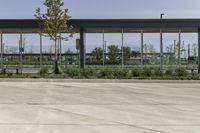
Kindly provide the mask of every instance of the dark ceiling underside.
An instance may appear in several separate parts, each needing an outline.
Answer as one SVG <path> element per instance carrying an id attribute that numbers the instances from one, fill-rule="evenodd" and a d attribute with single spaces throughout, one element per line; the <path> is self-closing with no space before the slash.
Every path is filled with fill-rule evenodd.
<path id="1" fill-rule="evenodd" d="M 74 32 L 79 32 L 80 27 L 81 28 L 85 29 L 85 32 L 90 33 L 102 33 L 103 31 L 106 33 L 121 33 L 123 28 L 123 33 L 139 33 L 142 31 L 145 33 L 159 33 L 162 28 L 162 32 L 173 33 L 180 32 L 178 31 L 185 32 L 197 32 L 197 29 L 200 28 L 200 19 L 162 19 L 164 20 L 158 19 L 73 19 L 68 22 L 74 27 Z M 0 32 L 5 33 L 21 33 L 19 32 L 28 33 L 37 33 L 39 30 L 38 24 L 37 20 L 31 19 L 1 19 L 0 22 Z"/>

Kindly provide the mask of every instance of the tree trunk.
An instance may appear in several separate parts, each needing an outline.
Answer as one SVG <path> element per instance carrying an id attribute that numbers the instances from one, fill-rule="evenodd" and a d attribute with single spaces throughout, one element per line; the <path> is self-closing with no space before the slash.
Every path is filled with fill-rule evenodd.
<path id="1" fill-rule="evenodd" d="M 55 39 L 55 56 L 54 69 L 54 74 L 59 74 L 58 62 L 57 53 L 57 39 Z"/>
<path id="2" fill-rule="evenodd" d="M 57 59 L 57 39 L 55 39 L 55 62 Z"/>

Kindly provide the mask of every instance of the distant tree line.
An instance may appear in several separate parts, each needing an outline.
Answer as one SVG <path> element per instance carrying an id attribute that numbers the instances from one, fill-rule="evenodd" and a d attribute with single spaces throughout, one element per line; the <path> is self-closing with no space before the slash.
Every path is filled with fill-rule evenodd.
<path id="1" fill-rule="evenodd" d="M 108 52 L 104 51 L 104 60 L 105 64 L 115 65 L 117 64 L 121 64 L 122 58 L 122 52 L 121 48 L 117 47 L 119 46 L 113 45 L 111 45 L 107 47 Z M 103 49 L 99 47 L 96 48 L 91 51 L 92 57 L 88 57 L 86 60 L 86 63 L 89 64 L 98 65 L 102 65 L 103 61 Z M 123 47 L 124 63 L 126 63 L 130 58 L 131 57 L 137 57 L 139 55 L 139 51 L 137 51 L 131 50 L 131 48 L 127 46 L 125 47 Z"/>

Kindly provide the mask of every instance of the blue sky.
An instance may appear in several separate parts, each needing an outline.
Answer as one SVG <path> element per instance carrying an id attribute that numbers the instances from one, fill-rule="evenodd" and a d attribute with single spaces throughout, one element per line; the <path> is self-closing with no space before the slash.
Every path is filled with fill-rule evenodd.
<path id="1" fill-rule="evenodd" d="M 161 13 L 165 13 L 164 18 L 200 18 L 200 0 L 64 0 L 65 4 L 65 8 L 68 8 L 72 18 L 82 18 L 80 19 L 88 18 L 92 19 L 93 18 L 127 18 L 131 19 L 138 18 L 159 18 Z M 34 18 L 35 9 L 38 7 L 42 7 L 44 0 L 1 0 L 0 9 L 0 19 L 23 19 Z M 97 46 L 101 47 L 102 43 L 101 37 L 102 38 L 101 34 L 97 34 L 93 35 L 89 34 L 87 37 L 87 47 L 88 51 Z M 135 49 L 139 49 L 140 39 L 139 34 L 125 34 L 125 45 L 128 45 Z M 106 38 L 108 45 L 115 44 L 119 46 L 121 41 L 120 34 L 106 34 Z M 153 43 L 158 50 L 159 44 L 159 34 L 145 34 L 145 43 Z M 19 36 L 17 35 L 5 35 L 4 43 L 9 47 L 17 44 Z M 27 41 L 27 45 L 33 47 L 37 51 L 38 43 L 37 39 L 37 35 L 26 35 Z M 183 40 L 187 43 L 195 43 L 197 40 L 197 34 L 183 34 L 182 36 Z M 178 34 L 164 34 L 164 41 L 166 46 L 172 43 L 174 39 L 178 38 Z M 70 38 L 69 42 L 64 42 L 64 49 L 69 48 L 74 49 L 75 39 L 79 37 L 75 34 L 74 38 Z M 51 42 L 44 38 L 44 46 L 47 50 Z"/>
<path id="2" fill-rule="evenodd" d="M 69 9 L 71 15 L 75 18 L 159 18 L 159 14 L 162 12 L 166 13 L 165 18 L 200 18 L 200 7 L 199 9 L 200 1 L 198 0 L 63 0 L 65 3 L 65 7 Z M 43 1 L 45 0 L 1 0 L 0 9 L 0 18 L 34 18 L 33 15 L 37 7 L 42 7 Z"/>

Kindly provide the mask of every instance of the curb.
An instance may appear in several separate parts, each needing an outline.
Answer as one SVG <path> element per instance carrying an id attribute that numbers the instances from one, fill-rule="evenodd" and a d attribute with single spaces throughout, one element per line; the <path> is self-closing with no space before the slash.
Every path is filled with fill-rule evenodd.
<path id="1" fill-rule="evenodd" d="M 0 79 L 0 82 L 69 82 L 86 83 L 200 83 L 200 80 L 145 80 L 129 79 Z"/>

